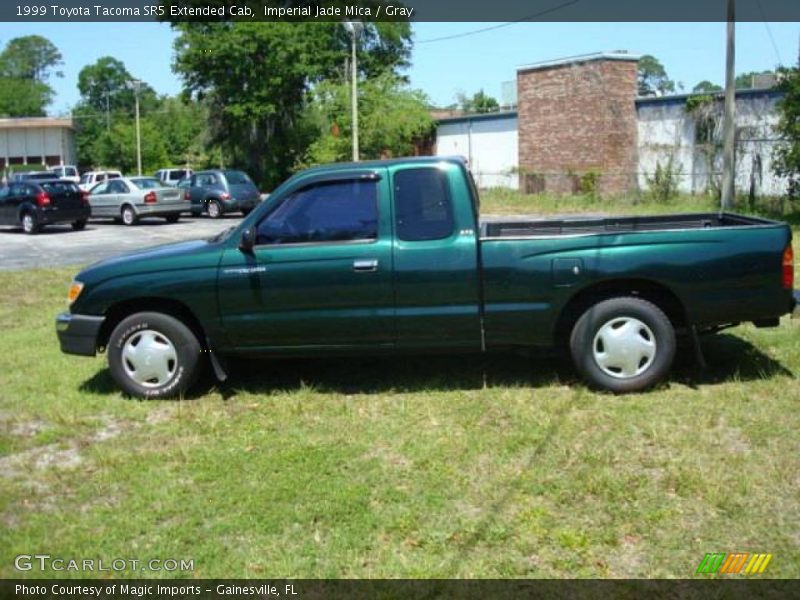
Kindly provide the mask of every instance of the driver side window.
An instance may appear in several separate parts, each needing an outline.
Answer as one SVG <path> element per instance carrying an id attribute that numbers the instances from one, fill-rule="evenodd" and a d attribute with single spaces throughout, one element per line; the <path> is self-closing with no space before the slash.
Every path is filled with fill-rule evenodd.
<path id="1" fill-rule="evenodd" d="M 262 220 L 257 227 L 256 245 L 264 245 L 321 242 L 334 242 L 377 239 L 378 224 L 377 185 L 374 181 L 349 180 L 322 183 L 303 188 L 289 195 Z"/>

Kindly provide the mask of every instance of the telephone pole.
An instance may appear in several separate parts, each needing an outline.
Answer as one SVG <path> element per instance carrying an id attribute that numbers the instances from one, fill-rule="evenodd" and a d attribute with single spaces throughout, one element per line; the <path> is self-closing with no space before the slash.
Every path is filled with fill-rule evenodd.
<path id="1" fill-rule="evenodd" d="M 357 90 L 357 79 L 358 75 L 357 66 L 357 41 L 360 34 L 363 29 L 363 24 L 358 21 L 346 21 L 344 24 L 351 36 L 351 98 L 352 120 L 352 133 L 353 137 L 352 144 L 352 159 L 355 163 L 359 161 L 358 103 Z"/>
<path id="2" fill-rule="evenodd" d="M 139 95 L 139 88 L 142 82 L 134 79 L 130 83 L 133 88 L 135 97 L 135 118 L 136 140 L 137 164 L 137 171 L 138 177 L 142 175 L 141 139 L 140 122 Z"/>
<path id="3" fill-rule="evenodd" d="M 723 168 L 721 192 L 721 211 L 729 210 L 733 207 L 735 196 L 735 0 L 727 0 L 727 37 L 726 60 L 726 82 L 723 127 Z"/>

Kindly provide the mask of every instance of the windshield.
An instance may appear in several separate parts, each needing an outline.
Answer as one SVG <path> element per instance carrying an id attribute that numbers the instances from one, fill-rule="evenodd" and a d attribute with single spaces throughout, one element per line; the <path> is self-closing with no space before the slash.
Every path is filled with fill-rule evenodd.
<path id="1" fill-rule="evenodd" d="M 250 179 L 244 172 L 238 171 L 225 171 L 225 176 L 229 184 L 244 184 L 251 183 Z"/>
<path id="2" fill-rule="evenodd" d="M 161 182 L 156 179 L 152 178 L 131 178 L 130 180 L 140 189 L 154 189 L 161 188 L 162 186 Z"/>

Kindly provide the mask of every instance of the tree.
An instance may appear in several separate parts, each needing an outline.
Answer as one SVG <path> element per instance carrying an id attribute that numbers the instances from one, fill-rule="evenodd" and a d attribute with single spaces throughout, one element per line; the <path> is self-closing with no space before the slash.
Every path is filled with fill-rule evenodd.
<path id="1" fill-rule="evenodd" d="M 457 96 L 458 105 L 464 112 L 471 113 L 487 113 L 495 111 L 499 109 L 499 104 L 496 99 L 484 93 L 482 88 L 470 98 L 461 92 Z"/>
<path id="2" fill-rule="evenodd" d="M 135 107 L 135 95 L 132 85 L 133 77 L 122 62 L 114 58 L 106 56 L 99 59 L 93 64 L 83 67 L 78 75 L 78 89 L 81 95 L 81 102 L 99 112 L 105 112 L 107 109 L 112 112 L 123 111 L 132 115 Z M 142 83 L 139 87 L 140 114 L 145 114 L 157 108 L 159 103 L 156 92 L 146 83 Z"/>
<path id="3" fill-rule="evenodd" d="M 117 168 L 125 173 L 135 173 L 137 165 L 135 124 L 131 120 L 116 123 L 109 132 L 103 132 L 96 141 L 96 163 L 92 166 L 100 166 Z M 156 126 L 149 120 L 142 120 L 140 124 L 141 132 L 142 167 L 144 174 L 154 171 L 167 165 L 167 151 L 163 136 Z"/>
<path id="4" fill-rule="evenodd" d="M 286 177 L 302 158 L 309 143 L 309 131 L 299 126 L 305 107 L 308 93 L 314 86 L 326 80 L 342 81 L 345 77 L 342 67 L 349 55 L 350 37 L 340 23 L 314 22 L 277 22 L 268 24 L 247 22 L 179 22 L 172 25 L 180 32 L 175 43 L 174 69 L 183 78 L 186 96 L 205 101 L 209 108 L 211 132 L 209 143 L 222 145 L 229 162 L 246 169 L 257 182 L 268 188 Z M 359 75 L 371 78 L 388 71 L 393 72 L 407 65 L 410 52 L 410 27 L 408 23 L 367 23 L 359 40 Z"/>
<path id="5" fill-rule="evenodd" d="M 695 93 L 712 93 L 722 91 L 723 89 L 722 87 L 707 80 L 703 80 L 694 86 L 692 90 Z"/>
<path id="6" fill-rule="evenodd" d="M 779 120 L 775 129 L 783 142 L 776 148 L 774 170 L 777 175 L 789 179 L 789 196 L 793 199 L 800 198 L 800 64 L 794 68 L 784 68 L 780 70 L 781 80 L 778 87 L 784 92 L 784 97 L 778 102 Z"/>
<path id="7" fill-rule="evenodd" d="M 736 89 L 753 89 L 756 77 L 761 76 L 775 76 L 775 71 L 765 70 L 760 72 L 753 71 L 742 73 L 736 76 L 735 81 L 735 85 Z"/>
<path id="8" fill-rule="evenodd" d="M 359 142 L 362 156 L 367 159 L 413 154 L 414 142 L 432 133 L 434 124 L 428 109 L 428 100 L 421 92 L 409 89 L 400 78 L 390 73 L 384 73 L 362 83 L 360 87 L 359 110 Z M 312 100 L 309 104 L 304 121 L 308 128 L 316 130 L 316 137 L 297 166 L 307 166 L 315 164 L 348 160 L 351 154 L 352 142 L 352 123 L 350 107 L 350 90 L 347 83 L 324 82 L 315 87 Z"/>
<path id="9" fill-rule="evenodd" d="M 208 120 L 208 111 L 202 103 L 177 97 L 166 97 L 161 99 L 160 108 L 148 118 L 160 133 L 164 142 L 168 165 L 177 165 L 204 166 L 208 159 L 203 149 L 205 140 L 204 134 Z"/>
<path id="10" fill-rule="evenodd" d="M 44 116 L 46 107 L 52 101 L 53 91 L 47 82 L 55 67 L 61 63 L 61 55 L 55 46 L 47 39 L 37 35 L 11 39 L 0 54 L 0 117 Z M 61 76 L 60 72 L 55 71 L 55 76 Z"/>
<path id="11" fill-rule="evenodd" d="M 46 83 L 54 67 L 62 64 L 62 57 L 55 45 L 47 39 L 38 35 L 31 35 L 12 39 L 8 43 L 0 56 L 0 71 L 3 77 L 15 79 L 32 80 L 42 83 Z M 56 70 L 55 75 L 59 77 L 64 75 Z"/>
<path id="12" fill-rule="evenodd" d="M 675 82 L 669 79 L 665 69 L 661 63 L 653 55 L 644 55 L 638 62 L 638 92 L 640 96 L 657 95 L 663 95 L 675 92 Z"/>

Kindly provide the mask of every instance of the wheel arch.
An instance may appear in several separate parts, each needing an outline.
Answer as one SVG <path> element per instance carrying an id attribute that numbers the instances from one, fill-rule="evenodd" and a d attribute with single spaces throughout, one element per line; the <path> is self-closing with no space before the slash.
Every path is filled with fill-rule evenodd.
<path id="1" fill-rule="evenodd" d="M 105 314 L 105 319 L 98 334 L 97 343 L 98 349 L 105 349 L 111 334 L 116 326 L 124 319 L 133 314 L 141 312 L 154 312 L 169 315 L 181 321 L 193 332 L 203 350 L 207 350 L 206 333 L 201 323 L 188 306 L 179 301 L 170 298 L 150 297 L 123 300 L 109 307 Z"/>
<path id="2" fill-rule="evenodd" d="M 649 301 L 661 309 L 666 315 L 676 330 L 686 327 L 689 323 L 689 317 L 684 303 L 676 293 L 666 285 L 657 281 L 641 278 L 607 280 L 596 283 L 582 289 L 576 293 L 565 303 L 560 312 L 554 330 L 554 340 L 557 345 L 562 345 L 568 340 L 573 327 L 582 314 L 591 306 L 605 300 L 616 297 L 625 296 L 637 297 Z"/>

